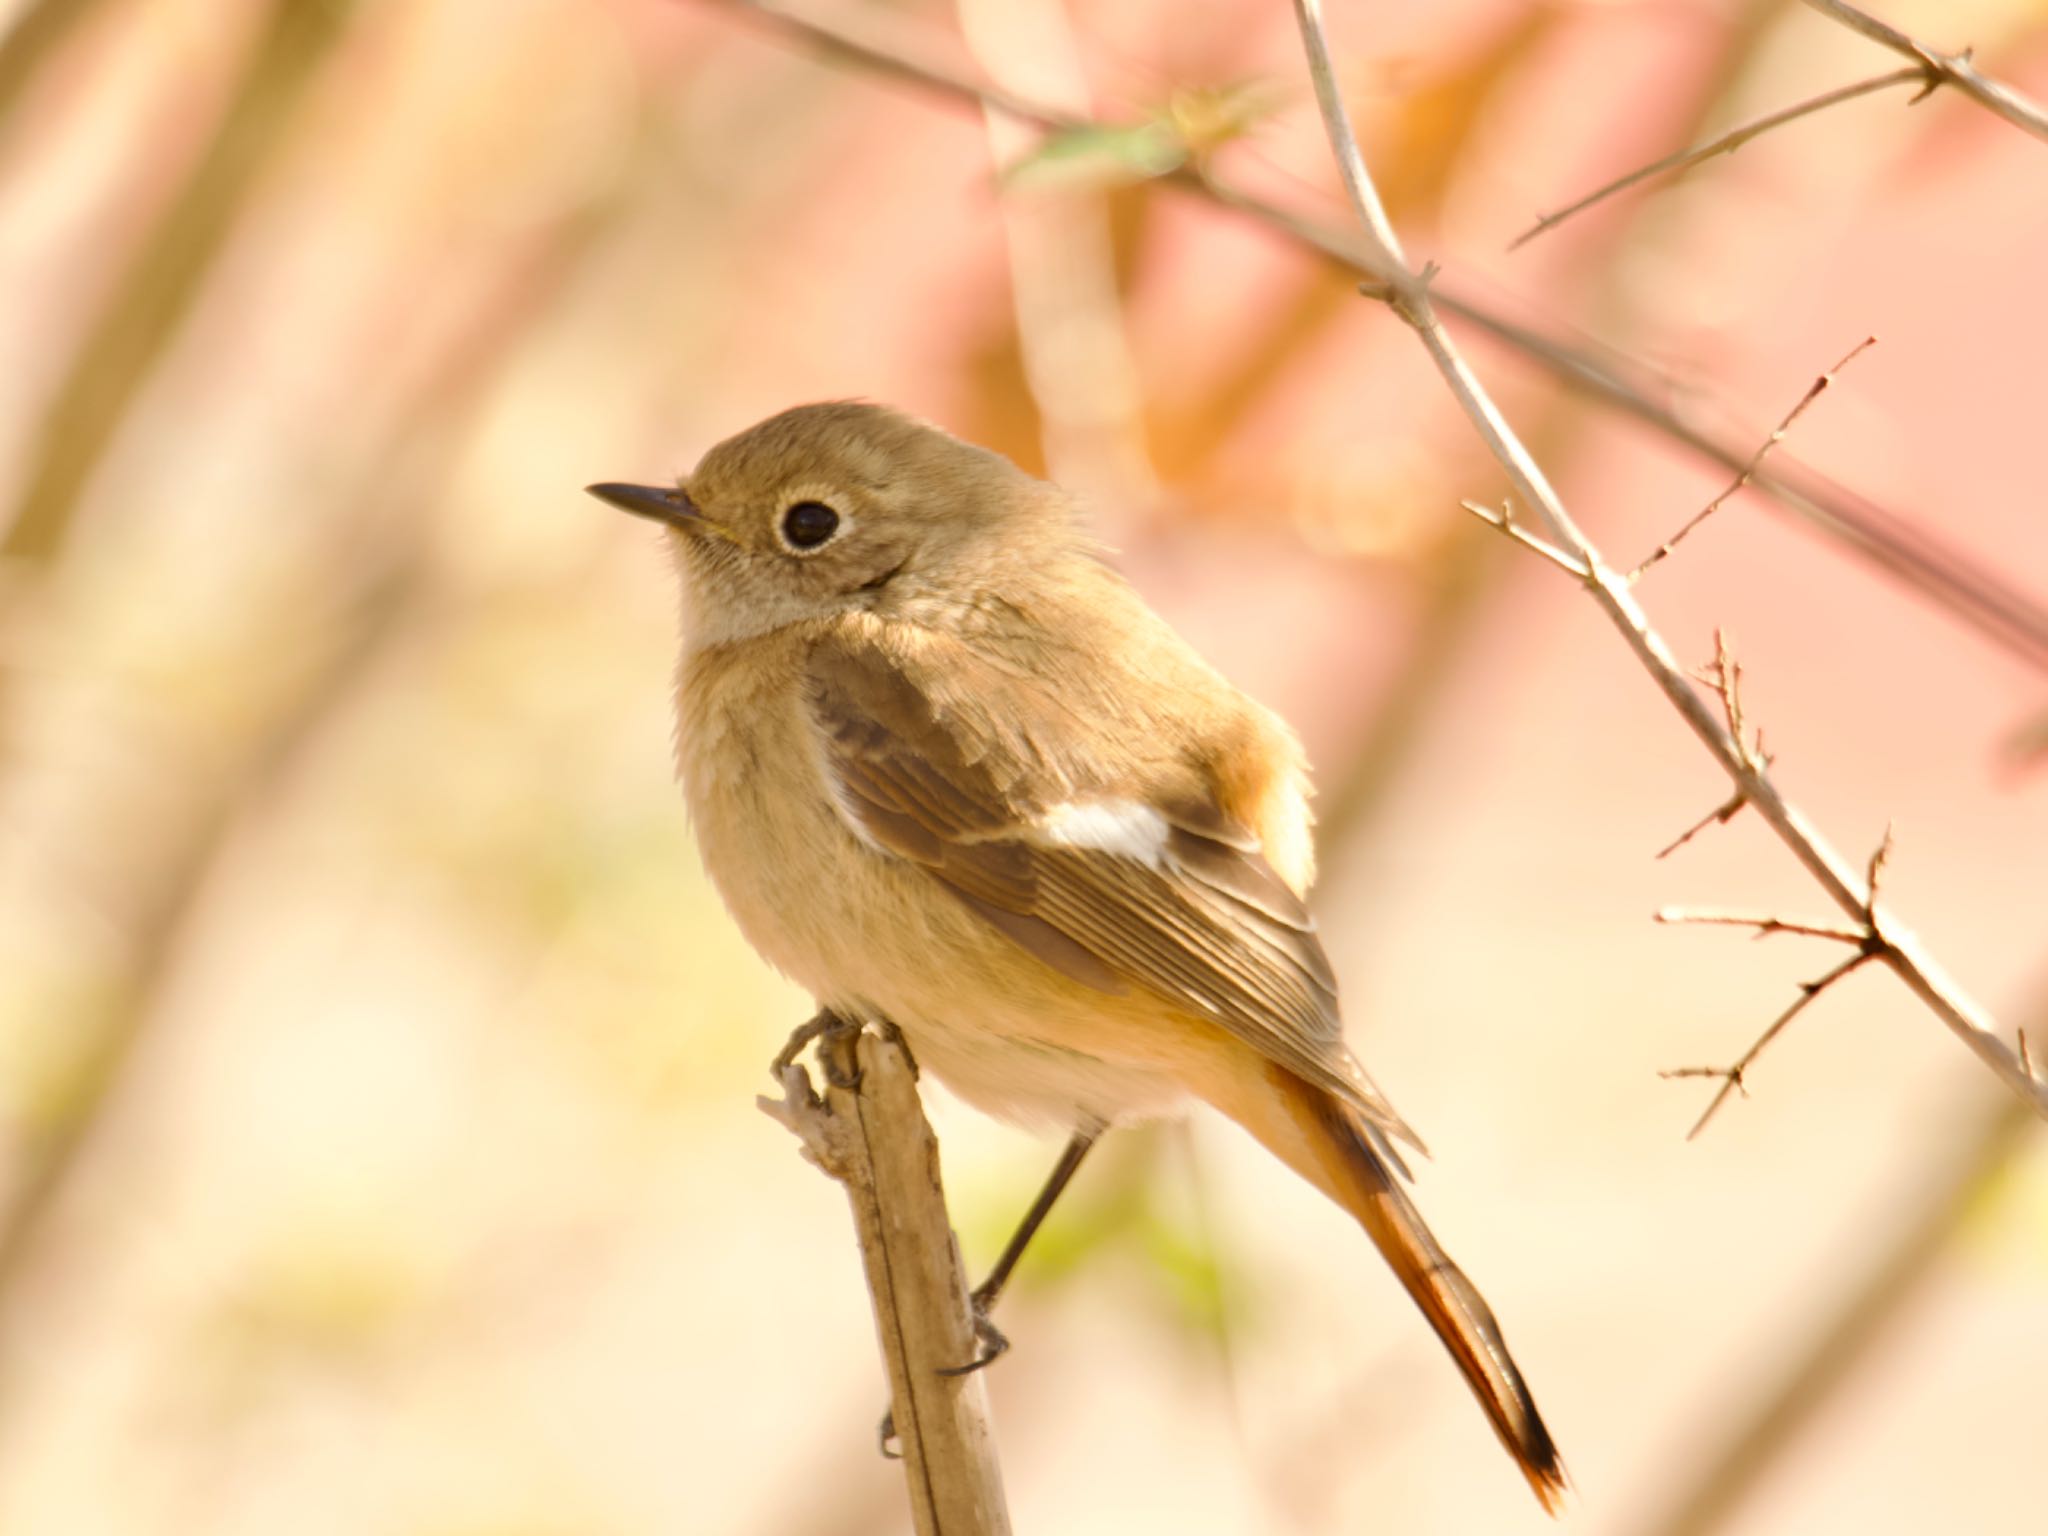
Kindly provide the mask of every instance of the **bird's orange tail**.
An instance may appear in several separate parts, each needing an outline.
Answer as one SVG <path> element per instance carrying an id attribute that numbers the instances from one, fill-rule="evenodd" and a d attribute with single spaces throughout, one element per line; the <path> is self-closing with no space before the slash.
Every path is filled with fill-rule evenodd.
<path id="1" fill-rule="evenodd" d="M 1372 1135 L 1351 1108 L 1278 1066 L 1269 1066 L 1266 1102 L 1241 1115 L 1238 1105 L 1217 1104 L 1358 1219 L 1459 1367 L 1502 1442 L 1549 1513 L 1560 1513 L 1567 1480 L 1561 1458 L 1485 1300 L 1438 1244 Z"/>

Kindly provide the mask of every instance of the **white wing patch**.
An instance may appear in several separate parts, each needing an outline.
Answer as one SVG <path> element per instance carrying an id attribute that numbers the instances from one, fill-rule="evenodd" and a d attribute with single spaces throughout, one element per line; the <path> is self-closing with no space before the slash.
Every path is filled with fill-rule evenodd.
<path id="1" fill-rule="evenodd" d="M 1059 846 L 1095 850 L 1135 859 L 1156 870 L 1164 866 L 1170 827 L 1163 815 L 1151 806 L 1139 801 L 1110 800 L 1086 802 L 1069 802 L 1054 806 L 1033 824 L 1039 840 Z"/>

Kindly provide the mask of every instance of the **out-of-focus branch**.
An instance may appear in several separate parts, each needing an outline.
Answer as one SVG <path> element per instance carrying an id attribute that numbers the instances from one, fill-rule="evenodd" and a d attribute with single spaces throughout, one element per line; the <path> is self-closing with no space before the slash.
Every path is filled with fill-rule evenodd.
<path id="1" fill-rule="evenodd" d="M 291 681 L 241 760 L 207 789 L 205 801 L 180 830 L 175 848 L 150 877 L 145 909 L 134 921 L 133 949 L 111 999 L 96 1015 L 76 1022 L 92 1035 L 89 1060 L 68 1093 L 63 1119 L 40 1137 L 0 1225 L 0 1320 L 14 1305 L 26 1270 L 40 1251 L 49 1216 L 104 1129 L 108 1112 L 129 1077 L 146 1036 L 162 981 L 181 949 L 208 876 L 248 810 L 264 801 L 265 793 L 361 678 L 381 649 L 402 606 L 405 576 L 390 568 L 358 597 L 343 631 Z"/>
<path id="2" fill-rule="evenodd" d="M 1685 1468 L 1663 1508 L 1634 1527 L 1640 1536 L 1704 1536 L 1725 1526 L 1775 1469 L 1785 1464 L 1801 1444 L 1801 1434 L 1833 1403 L 1858 1366 L 1926 1287 L 1984 1196 L 2031 1141 L 2027 1133 L 2035 1123 L 2027 1105 L 2011 1096 L 1986 1094 L 1952 1163 L 1938 1171 L 1920 1194 L 1901 1198 L 1912 1210 L 1803 1344 L 1791 1351 L 1764 1392 L 1714 1454 L 1697 1455 L 1700 1427 L 1715 1417 L 1710 1408 L 1681 1415 L 1686 1454 L 1656 1459 L 1660 1468 Z M 1759 1360 L 1776 1362 L 1777 1351 L 1758 1348 L 1739 1351 L 1746 1376 Z"/>
<path id="3" fill-rule="evenodd" d="M 1929 80 L 1954 87 L 1991 112 L 2033 136 L 2048 141 L 2048 110 L 2008 85 L 1985 76 L 1972 64 L 1970 48 L 1954 55 L 1944 54 L 1842 0 L 1803 0 L 1811 8 L 1891 50 L 1914 61 Z"/>
<path id="4" fill-rule="evenodd" d="M 2048 671 L 2048 611 L 1997 573 L 1901 516 L 1783 456 L 1751 480 L 1756 489 L 2041 671 Z M 1518 352 L 1569 386 L 1584 390 L 1730 472 L 1740 472 L 1751 456 L 1749 444 L 1717 439 L 1635 385 L 1611 364 L 1438 284 L 1430 291 L 1434 305 Z M 982 84 L 889 41 L 858 36 L 790 13 L 761 0 L 718 0 L 755 14 L 805 43 L 887 77 L 903 80 L 960 105 L 995 108 L 1052 131 L 1074 131 L 1098 125 Z M 1328 228 L 1237 187 L 1210 169 L 1184 165 L 1158 178 L 1170 187 L 1202 197 L 1331 262 L 1369 276 L 1370 262 L 1357 237 Z"/>
<path id="5" fill-rule="evenodd" d="M 1901 84 L 1935 80 L 1925 66 L 1900 69 L 1845 86 L 1747 123 L 1692 148 L 1671 154 L 1607 183 L 1556 212 L 1544 215 L 1510 243 L 1508 250 L 1515 250 L 1587 209 L 1624 190 L 1665 173 L 1682 170 L 1729 152 L 1776 128 L 1844 102 Z"/>
<path id="6" fill-rule="evenodd" d="M 1017 335 L 1027 386 L 1036 405 L 1048 476 L 1096 504 L 1138 513 L 1156 501 L 1159 487 L 1147 453 L 1137 372 L 1125 332 L 1107 198 L 1104 191 L 1072 189 L 1054 197 L 1004 197 L 997 205 L 1007 247 Z M 1060 0 L 959 0 L 956 7 L 969 48 L 997 84 L 1029 82 L 1046 95 L 1084 100 L 1086 89 L 1069 24 Z M 993 163 L 999 172 L 1026 151 L 1037 134 L 1009 113 L 991 106 L 985 110 Z"/>
<path id="7" fill-rule="evenodd" d="M 77 507 L 96 469 L 158 361 L 178 332 L 260 172 L 287 138 L 287 125 L 353 10 L 352 0 L 294 0 L 273 7 L 211 140 L 161 219 L 141 244 L 111 299 L 77 351 L 34 437 L 35 457 L 0 549 L 0 568 L 46 566 L 63 549 Z"/>
<path id="8" fill-rule="evenodd" d="M 324 649 L 282 686 L 266 717 L 255 724 L 245 751 L 206 791 L 165 861 L 146 875 L 149 892 L 133 922 L 128 962 L 111 1001 L 99 1016 L 79 1023 L 94 1034 L 88 1069 L 72 1089 L 63 1122 L 46 1134 L 0 1222 L 0 1324 L 19 1302 L 21 1280 L 38 1260 L 51 1214 L 109 1129 L 121 1096 L 147 1039 L 164 977 L 176 963 L 213 873 L 239 829 L 388 654 L 417 628 L 424 569 L 416 547 L 434 526 L 427 510 L 439 502 L 472 416 L 521 339 L 548 308 L 621 204 L 607 193 L 538 235 L 530 247 L 508 259 L 506 275 L 470 326 L 454 338 L 390 432 L 363 447 L 356 462 L 376 482 L 374 499 L 395 505 L 389 546 L 376 552 L 355 593 L 337 606 L 333 633 Z M 356 529 L 349 562 L 331 562 L 334 571 L 366 564 Z M 335 497 L 343 505 L 358 505 L 372 493 L 362 486 Z M 0 1380 L 0 1421 L 14 1410 Z M 313 627 L 311 614 L 294 615 L 300 634 Z"/>
<path id="9" fill-rule="evenodd" d="M 1583 570 L 1576 578 L 1621 634 L 1637 659 L 1741 794 L 1834 901 L 1882 942 L 1881 960 L 2006 1084 L 2048 1119 L 2048 1085 L 2000 1036 L 1992 1019 L 1944 972 L 1918 939 L 1875 904 L 1875 870 L 1861 874 L 1830 846 L 1780 791 L 1749 746 L 1735 737 L 1699 693 L 1633 596 L 1627 577 L 1608 566 L 1568 513 L 1557 494 L 1435 317 L 1430 288 L 1434 268 L 1417 273 L 1408 267 L 1348 121 L 1317 0 L 1293 0 L 1334 157 L 1367 237 L 1365 252 L 1375 294 L 1414 330 L 1452 394 L 1504 471 L 1517 497 L 1540 516 L 1552 541 Z"/>
<path id="10" fill-rule="evenodd" d="M 5 127 L 26 88 L 44 62 L 82 21 L 101 5 L 102 0 L 36 0 L 23 13 L 0 42 L 0 129 Z"/>
<path id="11" fill-rule="evenodd" d="M 852 1210 L 892 1396 L 891 1416 L 902 1452 L 915 1529 L 921 1536 L 1007 1536 L 1010 1530 L 981 1373 L 958 1369 L 977 1358 L 978 1345 L 966 1280 L 944 1201 L 935 1140 L 921 1110 L 912 1062 L 897 1041 L 871 1032 L 836 1036 L 828 1028 L 818 1048 L 829 1086 L 821 1100 L 802 1065 L 778 1061 L 782 1099 L 761 1098 L 760 1108 L 799 1137 L 809 1160 L 845 1187 Z"/>

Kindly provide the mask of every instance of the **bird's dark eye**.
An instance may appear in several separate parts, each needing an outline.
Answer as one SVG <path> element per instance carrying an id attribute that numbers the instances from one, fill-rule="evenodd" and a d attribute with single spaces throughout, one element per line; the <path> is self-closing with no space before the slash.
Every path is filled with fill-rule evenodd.
<path id="1" fill-rule="evenodd" d="M 837 532 L 841 521 L 839 514 L 829 505 L 816 501 L 804 501 L 793 504 L 784 513 L 781 526 L 784 540 L 793 549 L 808 550 L 818 548 Z"/>

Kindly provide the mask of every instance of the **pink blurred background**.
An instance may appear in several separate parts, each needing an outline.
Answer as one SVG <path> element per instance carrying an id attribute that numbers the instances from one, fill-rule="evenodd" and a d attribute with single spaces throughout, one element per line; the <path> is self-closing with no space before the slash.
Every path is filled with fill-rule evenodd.
<path id="1" fill-rule="evenodd" d="M 1503 487 L 1406 331 L 1293 246 L 1099 155 L 1043 155 L 1034 134 L 805 50 L 732 6 L 668 0 L 24 0 L 0 15 L 0 474 L 9 489 L 0 602 L 0 1529 L 25 1532 L 824 1533 L 907 1530 L 898 1469 L 873 1454 L 883 1386 L 842 1198 L 753 1105 L 769 1054 L 809 1008 L 747 952 L 701 875 L 667 764 L 675 598 L 655 536 L 580 495 L 587 481 L 673 476 L 715 440 L 788 403 L 857 394 L 914 409 L 1085 493 L 1136 584 L 1228 673 L 1293 719 L 1316 760 L 1326 826 L 1319 912 L 1360 1054 L 1434 1149 L 1418 1199 L 1499 1314 L 1573 1469 L 1576 1528 L 1609 1533 L 2035 1531 L 2048 1313 L 2048 1158 L 2039 1129 L 1888 975 L 1861 973 L 1800 1018 L 1701 1138 L 1683 1139 L 1710 1091 L 1658 1069 L 1730 1060 L 1833 956 L 1811 941 L 1652 925 L 1666 904 L 1832 915 L 1784 850 L 1747 816 L 1653 859 L 1727 788 L 1590 603 L 1456 509 Z M 1508 256 L 1534 215 L 1695 138 L 1898 62 L 1795 3 L 1332 4 L 1347 90 L 1410 250 L 1470 297 L 1647 364 L 1690 417 L 1751 445 L 1857 340 L 1877 335 L 1781 449 L 2048 599 L 2038 359 L 2048 351 L 2048 149 L 1953 95 L 1874 95 L 1632 192 Z M 1014 1349 L 988 1379 L 1019 1532 L 1537 1531 L 1547 1525 L 1361 1234 L 1226 1125 L 1202 1117 L 1120 1137 L 1084 1175 L 1005 1307 Z M 1729 633 L 1786 790 L 1856 859 L 1895 824 L 1895 909 L 2008 1029 L 2048 1015 L 2048 781 L 2004 748 L 2048 707 L 2041 671 L 1747 494 L 1642 582 L 1643 601 L 1688 661 Z M 1235 84 L 1271 109 L 1216 153 L 1221 172 L 1333 227 L 1344 217 L 1284 4 L 868 6 L 807 13 L 876 27 L 1029 97 L 1121 123 Z M 1729 478 L 1485 341 L 1473 355 L 1593 536 L 1622 564 L 1652 549 Z M 987 1263 L 1054 1151 L 930 1093 L 970 1268 Z M 1885 17 L 2048 96 L 2048 5 L 1916 0 Z M 1871 1285 L 1867 1324 L 1815 1367 L 1809 1357 Z M 1779 1422 L 1757 1417 L 1788 1376 L 1811 1388 Z"/>

